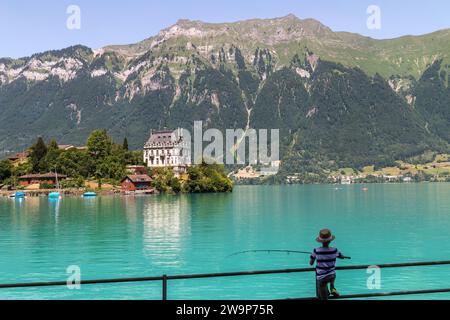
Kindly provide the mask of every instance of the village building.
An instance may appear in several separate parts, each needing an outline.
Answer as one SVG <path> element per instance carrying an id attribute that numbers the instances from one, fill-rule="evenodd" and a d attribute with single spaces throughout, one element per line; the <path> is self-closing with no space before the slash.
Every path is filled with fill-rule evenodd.
<path id="1" fill-rule="evenodd" d="M 29 154 L 28 152 L 20 152 L 22 153 L 17 153 L 13 155 L 8 157 L 8 160 L 14 163 L 21 164 L 25 163 L 28 160 Z"/>
<path id="2" fill-rule="evenodd" d="M 121 183 L 121 187 L 122 191 L 128 192 L 145 191 L 151 191 L 152 189 L 151 183 L 153 182 L 152 178 L 147 175 L 127 175 L 126 177 L 122 179 Z"/>
<path id="3" fill-rule="evenodd" d="M 148 174 L 148 170 L 146 166 L 136 165 L 130 165 L 126 167 L 126 173 L 130 175 L 144 175 Z"/>
<path id="4" fill-rule="evenodd" d="M 144 163 L 146 163 L 149 168 L 162 168 L 167 167 L 173 169 L 175 176 L 179 177 L 187 172 L 187 168 L 191 165 L 191 154 L 190 141 L 185 141 L 181 134 L 181 129 L 174 131 L 153 131 L 150 133 L 150 137 L 144 147 Z"/>
<path id="5" fill-rule="evenodd" d="M 350 185 L 354 183 L 355 183 L 355 177 L 353 176 L 341 176 L 340 179 L 340 183 L 343 185 Z"/>
<path id="6" fill-rule="evenodd" d="M 396 175 L 383 175 L 383 179 L 384 178 L 386 182 L 397 182 L 404 177 Z"/>
<path id="7" fill-rule="evenodd" d="M 260 177 L 260 176 L 255 170 L 252 166 L 247 166 L 247 167 L 240 169 L 236 172 L 231 175 L 232 176 L 236 179 L 240 180 L 241 179 L 255 179 Z"/>
<path id="8" fill-rule="evenodd" d="M 45 174 L 32 174 L 26 175 L 19 177 L 19 184 L 23 186 L 42 184 L 52 185 L 56 185 L 57 180 L 59 181 L 67 179 L 67 176 L 65 175 L 53 173 L 47 173 Z"/>
<path id="9" fill-rule="evenodd" d="M 301 175 L 299 173 L 295 173 L 297 174 L 291 175 L 286 177 L 286 183 L 289 184 L 293 184 L 300 183 L 301 181 Z"/>

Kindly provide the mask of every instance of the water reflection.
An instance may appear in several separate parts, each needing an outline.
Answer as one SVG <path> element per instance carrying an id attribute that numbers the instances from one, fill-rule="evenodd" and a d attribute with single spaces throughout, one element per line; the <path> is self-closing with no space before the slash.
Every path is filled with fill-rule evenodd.
<path id="1" fill-rule="evenodd" d="M 155 266 L 166 267 L 178 267 L 182 265 L 185 260 L 179 257 L 183 252 L 185 247 L 189 245 L 187 242 L 191 231 L 191 227 L 189 202 L 185 196 L 179 196 L 175 197 L 167 196 L 148 198 L 143 207 L 143 247 L 144 255 L 150 258 Z"/>
<path id="2" fill-rule="evenodd" d="M 18 216 L 21 222 L 24 222 L 29 225 L 41 223 L 41 199 L 34 197 L 30 197 L 23 199 L 16 199 L 15 203 L 15 207 L 16 211 L 15 212 Z"/>
<path id="3" fill-rule="evenodd" d="M 18 210 L 19 214 L 21 210 L 24 207 L 25 199 L 26 198 L 15 198 L 10 201 L 13 202 L 13 207 L 15 214 Z"/>
<path id="4" fill-rule="evenodd" d="M 136 199 L 136 197 L 132 196 L 125 196 L 122 202 L 121 202 L 124 207 L 128 222 L 131 225 L 136 225 L 136 224 L 138 217 L 138 209 Z"/>
<path id="5" fill-rule="evenodd" d="M 53 215 L 55 223 L 55 226 L 57 226 L 59 221 L 60 209 L 61 201 L 59 198 L 55 199 L 50 198 L 48 199 L 49 203 L 49 210 L 52 215 Z"/>

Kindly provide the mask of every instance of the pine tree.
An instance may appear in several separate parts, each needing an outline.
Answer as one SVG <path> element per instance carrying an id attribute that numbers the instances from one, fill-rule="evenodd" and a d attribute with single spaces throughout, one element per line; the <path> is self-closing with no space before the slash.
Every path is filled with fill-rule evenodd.
<path id="1" fill-rule="evenodd" d="M 36 143 L 36 144 L 31 147 L 31 156 L 30 154 L 33 172 L 40 172 L 40 163 L 42 159 L 46 156 L 48 150 L 46 145 L 42 137 L 39 137 Z"/>
<path id="2" fill-rule="evenodd" d="M 125 136 L 123 143 L 123 149 L 127 151 L 129 150 L 129 147 L 127 138 Z"/>
<path id="3" fill-rule="evenodd" d="M 0 161 L 0 182 L 1 182 L 10 177 L 11 177 L 12 173 L 12 165 L 10 161 L 8 160 L 2 160 L 4 161 Z"/>
<path id="4" fill-rule="evenodd" d="M 52 139 L 48 145 L 46 154 L 42 159 L 39 166 L 40 170 L 46 172 L 52 171 L 59 170 L 58 165 L 58 160 L 57 160 L 62 151 L 59 148 L 58 144 L 55 139 Z"/>
<path id="5" fill-rule="evenodd" d="M 52 150 L 51 149 L 55 150 L 59 150 L 58 144 L 56 140 L 54 139 L 52 139 L 49 144 L 48 146 L 48 150 Z"/>

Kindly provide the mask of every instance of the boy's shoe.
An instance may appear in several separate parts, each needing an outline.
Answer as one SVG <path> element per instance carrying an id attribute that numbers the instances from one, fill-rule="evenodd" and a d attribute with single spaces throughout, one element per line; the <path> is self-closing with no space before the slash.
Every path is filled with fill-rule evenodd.
<path id="1" fill-rule="evenodd" d="M 339 292 L 335 289 L 337 288 L 332 288 L 331 291 L 331 295 L 336 298 L 340 296 Z"/>

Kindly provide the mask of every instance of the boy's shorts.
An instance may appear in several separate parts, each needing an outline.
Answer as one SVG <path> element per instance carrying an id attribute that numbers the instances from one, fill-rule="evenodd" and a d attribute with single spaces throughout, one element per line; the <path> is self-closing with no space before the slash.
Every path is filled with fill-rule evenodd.
<path id="1" fill-rule="evenodd" d="M 319 280 L 317 278 L 316 283 L 317 298 L 320 300 L 328 300 L 330 293 L 328 288 L 328 284 L 335 280 L 337 275 L 333 274 Z"/>

